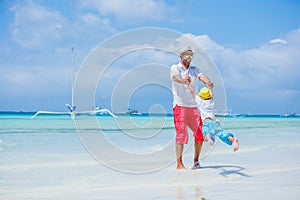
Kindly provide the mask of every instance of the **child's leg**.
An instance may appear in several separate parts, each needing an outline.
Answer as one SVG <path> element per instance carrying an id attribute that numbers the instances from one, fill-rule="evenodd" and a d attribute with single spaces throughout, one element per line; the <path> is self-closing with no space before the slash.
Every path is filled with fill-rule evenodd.
<path id="1" fill-rule="evenodd" d="M 220 139 L 220 140 L 229 145 L 233 145 L 233 151 L 237 151 L 239 147 L 238 139 L 234 137 L 234 135 L 232 133 L 228 132 L 222 128 L 221 124 L 217 122 L 221 131 L 217 133 L 219 134 L 218 135 Z"/>
<path id="2" fill-rule="evenodd" d="M 214 143 L 215 139 L 214 134 L 211 133 L 213 128 L 212 123 L 214 122 L 211 120 L 206 120 L 203 122 L 202 131 L 203 135 L 205 139 L 205 141 L 208 141 L 210 145 L 214 145 Z"/>
<path id="3" fill-rule="evenodd" d="M 233 150 L 234 152 L 238 150 L 239 148 L 239 146 L 238 139 L 233 137 L 234 136 L 230 136 L 229 135 L 228 140 L 232 142 L 233 148 Z"/>
<path id="4" fill-rule="evenodd" d="M 210 145 L 214 145 L 214 141 L 212 139 L 210 134 L 206 134 L 206 138 Z"/>

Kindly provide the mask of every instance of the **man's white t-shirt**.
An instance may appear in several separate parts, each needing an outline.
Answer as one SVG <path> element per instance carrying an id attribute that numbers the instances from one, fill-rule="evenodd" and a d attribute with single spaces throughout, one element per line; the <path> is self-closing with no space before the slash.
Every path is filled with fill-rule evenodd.
<path id="1" fill-rule="evenodd" d="M 197 81 L 202 73 L 201 73 L 200 69 L 194 66 L 189 66 L 188 70 L 180 63 L 171 66 L 170 74 L 172 82 L 173 103 L 173 107 L 177 106 L 176 105 L 180 106 L 189 107 L 197 107 L 197 104 L 190 91 L 187 85 L 185 84 L 179 83 L 173 80 L 173 77 L 176 75 L 183 79 L 187 76 L 190 76 L 191 80 L 190 84 L 195 89 L 193 90 L 198 91 L 198 86 Z"/>

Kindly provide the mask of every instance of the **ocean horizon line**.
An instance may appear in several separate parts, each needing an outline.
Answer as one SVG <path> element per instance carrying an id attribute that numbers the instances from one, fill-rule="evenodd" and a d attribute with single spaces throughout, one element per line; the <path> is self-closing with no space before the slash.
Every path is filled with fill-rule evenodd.
<path id="1" fill-rule="evenodd" d="M 255 114 L 235 113 L 235 114 L 222 113 L 218 113 L 217 112 L 216 117 L 231 117 L 235 118 L 254 117 L 299 117 L 300 119 L 300 114 L 293 113 L 279 114 L 257 113 Z M 127 116 L 125 115 L 136 116 L 173 116 L 173 113 L 137 113 L 139 114 L 133 113 L 127 113 L 115 112 L 114 114 L 121 116 Z M 5 114 L 9 115 L 10 114 L 29 115 L 33 115 L 38 111 L 24 111 L 20 110 L 16 111 L 12 110 L 0 110 L 0 115 L 5 115 Z M 98 116 L 107 116 L 107 114 L 98 114 Z M 52 114 L 41 114 L 45 116 L 49 116 Z M 67 115 L 71 114 L 66 112 L 65 114 L 60 114 L 63 115 Z"/>

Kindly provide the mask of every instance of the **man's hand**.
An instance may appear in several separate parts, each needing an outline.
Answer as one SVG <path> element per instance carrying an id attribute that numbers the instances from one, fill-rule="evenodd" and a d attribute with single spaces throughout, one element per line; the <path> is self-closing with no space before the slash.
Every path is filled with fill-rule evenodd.
<path id="1" fill-rule="evenodd" d="M 190 77 L 188 76 L 184 78 L 178 77 L 180 76 L 175 75 L 174 77 L 173 75 L 173 80 L 180 83 L 189 85 L 191 80 L 190 81 Z"/>
<path id="2" fill-rule="evenodd" d="M 190 76 L 186 76 L 184 79 L 184 83 L 188 85 L 190 84 L 191 80 Z"/>
<path id="3" fill-rule="evenodd" d="M 208 81 L 206 84 L 210 90 L 211 89 L 214 87 L 214 83 L 209 80 Z"/>

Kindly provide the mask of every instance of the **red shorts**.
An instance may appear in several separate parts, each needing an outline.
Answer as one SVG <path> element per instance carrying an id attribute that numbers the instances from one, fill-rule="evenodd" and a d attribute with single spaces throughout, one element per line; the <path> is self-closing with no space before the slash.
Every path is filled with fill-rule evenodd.
<path id="1" fill-rule="evenodd" d="M 188 142 L 188 134 L 187 127 L 188 127 L 193 131 L 194 135 L 195 142 L 203 142 L 204 140 L 202 132 L 202 122 L 200 114 L 197 107 L 184 107 L 176 105 L 173 109 L 174 119 L 174 123 L 176 131 L 176 143 L 179 144 L 187 144 Z"/>

